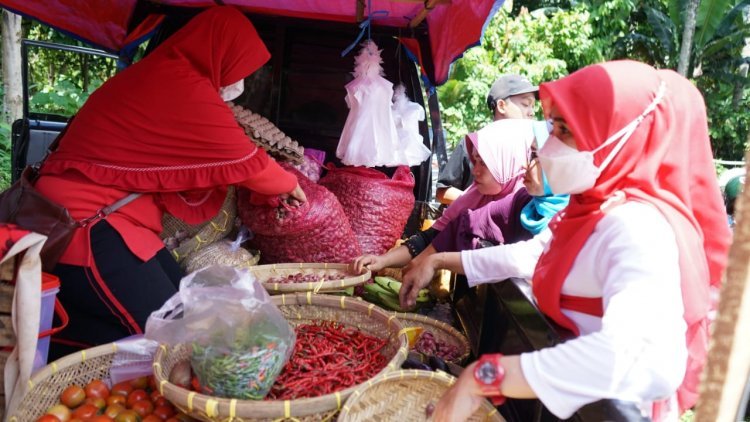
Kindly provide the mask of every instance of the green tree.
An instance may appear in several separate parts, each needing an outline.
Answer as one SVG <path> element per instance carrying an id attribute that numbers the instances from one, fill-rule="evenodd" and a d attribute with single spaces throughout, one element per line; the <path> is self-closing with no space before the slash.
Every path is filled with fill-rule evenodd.
<path id="1" fill-rule="evenodd" d="M 551 7 L 529 13 L 524 10 L 517 16 L 513 16 L 507 8 L 503 8 L 495 15 L 486 29 L 481 46 L 472 49 L 454 64 L 449 81 L 438 89 L 446 137 L 452 147 L 468 133 L 476 130 L 491 121 L 492 117 L 485 103 L 487 93 L 492 82 L 500 75 L 506 73 L 523 74 L 535 83 L 556 79 L 590 63 L 601 61 L 603 57 L 592 35 L 589 12 L 583 6 L 567 10 Z"/>

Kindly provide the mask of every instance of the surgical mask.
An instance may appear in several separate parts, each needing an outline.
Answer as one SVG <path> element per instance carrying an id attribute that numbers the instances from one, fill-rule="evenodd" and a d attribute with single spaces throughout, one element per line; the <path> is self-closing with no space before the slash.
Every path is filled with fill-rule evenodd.
<path id="1" fill-rule="evenodd" d="M 662 82 L 655 98 L 639 116 L 613 135 L 592 151 L 580 151 L 567 145 L 551 133 L 544 146 L 538 152 L 539 163 L 547 176 L 551 191 L 555 194 L 578 194 L 594 187 L 599 176 L 622 148 L 646 116 L 654 110 L 663 97 L 666 90 L 666 85 Z M 594 163 L 594 154 L 605 147 L 617 141 L 616 145 L 598 168 Z"/>
<path id="2" fill-rule="evenodd" d="M 224 101 L 229 101 L 233 100 L 238 97 L 243 93 L 244 89 L 244 80 L 242 79 L 237 82 L 221 88 L 219 90 L 219 94 Z"/>

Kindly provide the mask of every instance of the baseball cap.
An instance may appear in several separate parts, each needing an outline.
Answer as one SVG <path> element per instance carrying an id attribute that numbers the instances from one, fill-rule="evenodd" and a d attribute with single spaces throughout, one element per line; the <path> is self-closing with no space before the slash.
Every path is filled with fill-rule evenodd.
<path id="1" fill-rule="evenodd" d="M 726 185 L 724 191 L 728 199 L 733 200 L 737 198 L 741 192 L 744 186 L 745 180 L 745 176 L 744 175 L 740 176 L 736 176 L 729 180 Z"/>
<path id="2" fill-rule="evenodd" d="M 514 95 L 518 95 L 528 93 L 534 93 L 538 92 L 538 86 L 533 86 L 526 77 L 515 74 L 508 74 L 500 77 L 493 83 L 488 94 L 487 100 L 487 104 L 490 110 L 494 110 L 498 100 L 504 99 Z"/>

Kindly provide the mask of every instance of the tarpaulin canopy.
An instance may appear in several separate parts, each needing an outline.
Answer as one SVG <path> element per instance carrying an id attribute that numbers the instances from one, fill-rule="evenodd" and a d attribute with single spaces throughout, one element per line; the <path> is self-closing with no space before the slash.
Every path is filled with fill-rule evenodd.
<path id="1" fill-rule="evenodd" d="M 502 0 L 387 0 L 369 0 L 370 11 L 363 0 L 0 0 L 0 6 L 58 29 L 88 43 L 108 51 L 120 54 L 133 45 L 142 41 L 159 23 L 163 16 L 159 7 L 170 6 L 204 8 L 219 4 L 234 5 L 247 12 L 260 14 L 355 23 L 370 16 L 374 26 L 406 27 L 419 22 L 426 15 L 422 24 L 427 24 L 433 71 L 427 70 L 427 77 L 433 85 L 443 84 L 448 77 L 450 64 L 468 48 L 479 43 L 484 26 L 501 4 Z M 419 60 L 427 60 L 423 53 L 415 50 L 414 41 L 405 44 Z"/>

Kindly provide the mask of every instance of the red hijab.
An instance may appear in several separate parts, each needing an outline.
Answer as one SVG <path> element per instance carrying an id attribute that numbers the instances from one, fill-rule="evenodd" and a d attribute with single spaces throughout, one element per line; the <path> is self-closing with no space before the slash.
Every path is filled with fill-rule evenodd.
<path id="1" fill-rule="evenodd" d="M 42 174 L 84 178 L 98 184 L 133 192 L 163 193 L 160 198 L 170 211 L 184 217 L 194 212 L 180 196 L 169 193 L 204 190 L 198 194 L 189 195 L 209 217 L 219 210 L 227 185 L 245 182 L 274 163 L 250 141 L 237 123 L 230 109 L 219 96 L 219 88 L 241 80 L 257 70 L 269 59 L 270 55 L 251 22 L 237 9 L 230 7 L 213 7 L 199 14 L 144 59 L 119 73 L 91 95 L 71 124 L 58 150 L 49 157 L 42 170 Z M 251 187 L 264 194 L 278 194 L 283 181 L 277 181 L 275 185 Z"/>
<path id="2" fill-rule="evenodd" d="M 699 378 L 706 356 L 709 332 L 707 315 L 710 307 L 709 286 L 719 286 L 727 261 L 731 238 L 713 164 L 704 103 L 701 94 L 689 81 L 670 70 L 657 70 L 647 65 L 631 61 L 615 61 L 587 67 L 557 81 L 540 86 L 540 96 L 545 109 L 555 104 L 576 139 L 578 150 L 592 150 L 643 112 L 654 99 L 661 82 L 665 82 L 667 91 L 663 99 L 638 127 L 608 167 L 603 170 L 594 187 L 581 194 L 571 196 L 570 203 L 558 221 L 551 225 L 554 236 L 548 251 L 539 259 L 533 278 L 533 289 L 541 310 L 561 325 L 577 332 L 577 327 L 561 312 L 560 299 L 562 286 L 578 254 L 597 224 L 606 214 L 599 207 L 618 190 L 628 199 L 652 204 L 662 213 L 673 227 L 678 245 L 682 292 L 687 326 L 686 340 L 689 352 L 687 372 L 678 393 L 681 410 L 691 407 L 697 399 Z M 599 166 L 615 144 L 595 153 L 595 164 Z"/>

